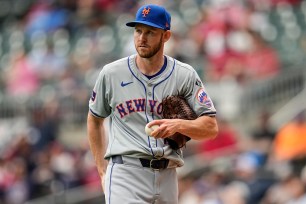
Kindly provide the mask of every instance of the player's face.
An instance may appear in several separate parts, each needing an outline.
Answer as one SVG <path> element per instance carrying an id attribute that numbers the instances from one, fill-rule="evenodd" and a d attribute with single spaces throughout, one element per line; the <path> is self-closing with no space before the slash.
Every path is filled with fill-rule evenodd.
<path id="1" fill-rule="evenodd" d="M 134 37 L 134 39 L 135 47 L 140 57 L 145 58 L 150 58 L 160 51 L 162 51 L 164 40 L 164 35 L 165 31 L 164 30 L 140 24 L 135 26 Z"/>

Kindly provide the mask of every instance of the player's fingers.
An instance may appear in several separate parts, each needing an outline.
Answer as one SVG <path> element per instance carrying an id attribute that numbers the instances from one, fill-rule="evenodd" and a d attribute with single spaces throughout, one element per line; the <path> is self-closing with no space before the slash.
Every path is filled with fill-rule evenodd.
<path id="1" fill-rule="evenodd" d="M 165 136 L 165 132 L 166 126 L 162 125 L 161 124 L 158 128 L 153 131 L 151 135 L 157 139 L 160 138 L 164 138 Z"/>
<path id="2" fill-rule="evenodd" d="M 162 119 L 158 120 L 154 120 L 148 123 L 148 127 L 150 127 L 154 125 L 159 125 L 159 126 L 164 123 L 164 120 Z"/>
<path id="3" fill-rule="evenodd" d="M 164 136 L 164 132 L 166 128 L 166 126 L 164 125 L 159 125 L 159 127 L 153 131 L 151 135 L 157 139 L 159 138 L 163 138 Z"/>
<path id="4" fill-rule="evenodd" d="M 152 130 L 151 136 L 157 138 L 159 138 L 158 135 L 159 137 L 160 129 L 158 128 L 156 129 L 153 131 Z"/>

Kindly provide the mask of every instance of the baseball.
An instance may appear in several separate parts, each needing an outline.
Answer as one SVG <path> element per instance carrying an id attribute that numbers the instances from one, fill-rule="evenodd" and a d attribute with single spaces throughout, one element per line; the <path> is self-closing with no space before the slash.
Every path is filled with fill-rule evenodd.
<path id="1" fill-rule="evenodd" d="M 151 133 L 160 126 L 158 125 L 154 125 L 150 127 L 148 127 L 148 123 L 145 127 L 145 131 L 147 135 L 151 136 Z"/>

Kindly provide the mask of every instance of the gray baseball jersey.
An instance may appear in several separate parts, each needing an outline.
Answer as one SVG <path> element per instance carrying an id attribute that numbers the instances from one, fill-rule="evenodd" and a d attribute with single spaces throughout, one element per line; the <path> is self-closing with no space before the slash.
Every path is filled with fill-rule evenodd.
<path id="1" fill-rule="evenodd" d="M 198 115 L 215 115 L 216 111 L 213 104 L 204 87 L 203 84 L 195 70 L 189 65 L 176 60 L 168 56 L 165 57 L 167 66 L 162 72 L 150 79 L 139 71 L 136 65 L 136 54 L 113 62 L 104 66 L 99 75 L 93 90 L 92 96 L 89 103 L 89 107 L 91 112 L 94 116 L 104 118 L 109 117 L 108 147 L 104 158 L 108 159 L 113 155 L 124 155 L 137 158 L 165 158 L 170 159 L 169 168 L 174 167 L 179 167 L 183 165 L 183 156 L 181 150 L 173 151 L 169 146 L 165 144 L 163 139 L 156 139 L 145 134 L 145 125 L 151 121 L 162 118 L 162 107 L 161 102 L 164 97 L 171 95 L 183 95 L 187 100 L 190 105 Z"/>

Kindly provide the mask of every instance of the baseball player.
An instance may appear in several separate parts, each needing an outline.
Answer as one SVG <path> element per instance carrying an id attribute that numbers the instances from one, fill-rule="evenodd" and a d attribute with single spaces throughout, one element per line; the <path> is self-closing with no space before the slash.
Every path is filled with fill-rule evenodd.
<path id="1" fill-rule="evenodd" d="M 178 185 L 176 168 L 184 165 L 182 149 L 174 151 L 164 142 L 164 138 L 168 137 L 177 132 L 188 135 L 191 139 L 198 140 L 206 138 L 215 138 L 218 129 L 215 117 L 216 111 L 213 104 L 196 72 L 192 67 L 164 54 L 164 44 L 171 38 L 171 16 L 163 7 L 156 5 L 144 5 L 137 11 L 135 21 L 129 22 L 125 25 L 134 28 L 134 42 L 137 53 L 106 65 L 102 69 L 98 77 L 89 102 L 89 109 L 87 125 L 90 147 L 100 175 L 106 203 L 113 204 L 159 203 L 174 204 L 178 203 Z M 170 119 L 162 119 L 162 109 L 161 100 L 167 96 L 179 94 L 184 96 L 199 117 L 194 120 Z M 160 126 L 148 136 L 145 131 L 146 124 L 150 127 L 154 125 Z M 105 144 L 106 136 L 104 130 L 104 121 L 108 116 L 108 145 Z"/>

